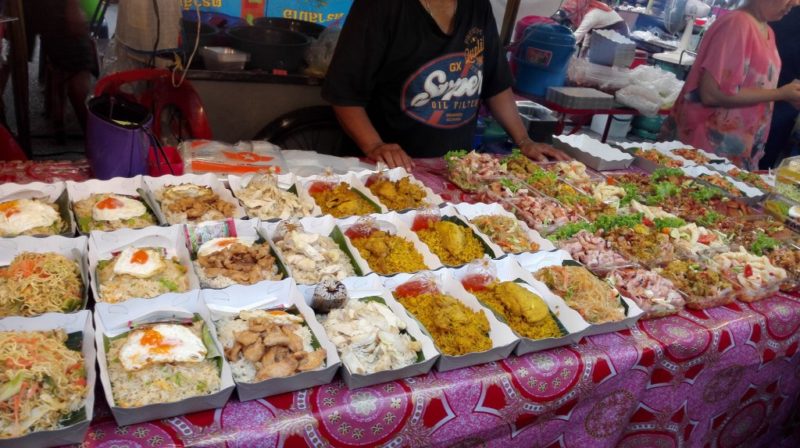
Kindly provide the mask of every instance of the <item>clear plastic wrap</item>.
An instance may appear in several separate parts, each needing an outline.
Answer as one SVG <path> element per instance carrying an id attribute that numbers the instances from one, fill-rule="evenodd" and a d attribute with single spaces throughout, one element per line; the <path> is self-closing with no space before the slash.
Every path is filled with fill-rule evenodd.
<path id="1" fill-rule="evenodd" d="M 206 140 L 191 140 L 180 143 L 179 150 L 184 162 L 184 173 L 203 173 L 230 174 L 267 173 L 278 174 L 286 170 L 286 165 L 279 147 L 265 141 L 259 141 L 239 142 L 233 145 L 221 142 Z"/>

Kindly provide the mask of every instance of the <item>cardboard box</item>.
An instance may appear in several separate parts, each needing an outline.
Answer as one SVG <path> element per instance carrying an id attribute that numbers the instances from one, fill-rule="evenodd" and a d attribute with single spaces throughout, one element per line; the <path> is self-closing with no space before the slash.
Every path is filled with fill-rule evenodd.
<path id="1" fill-rule="evenodd" d="M 515 281 L 541 298 L 548 306 L 552 315 L 567 334 L 559 338 L 551 338 L 534 340 L 516 335 L 521 339 L 515 350 L 515 355 L 520 355 L 576 343 L 580 341 L 584 332 L 590 325 L 574 310 L 568 307 L 563 299 L 553 294 L 545 285 L 534 278 L 531 273 L 523 269 L 512 256 L 498 260 L 494 260 L 487 263 L 488 270 L 494 273 L 494 277 L 501 282 Z M 459 283 L 474 271 L 474 266 L 468 265 L 461 268 L 451 270 L 452 275 Z M 507 324 L 504 318 L 498 314 L 494 313 L 498 320 Z M 481 303 L 488 311 L 493 312 L 489 307 Z"/>
<path id="2" fill-rule="evenodd" d="M 350 241 L 338 226 L 336 220 L 329 215 L 319 217 L 311 217 L 299 219 L 297 222 L 305 232 L 316 234 L 331 238 L 345 254 L 350 260 L 356 276 L 362 276 L 372 272 L 366 262 L 359 254 L 357 249 L 353 247 Z M 261 235 L 273 245 L 278 256 L 282 259 L 287 271 L 290 276 L 294 277 L 292 267 L 286 260 L 286 256 L 275 244 L 274 240 L 278 227 L 282 222 L 260 222 L 258 230 Z"/>
<path id="3" fill-rule="evenodd" d="M 544 238 L 536 231 L 532 229 L 523 221 L 518 219 L 513 213 L 509 212 L 501 205 L 496 203 L 490 204 L 484 204 L 480 203 L 476 204 L 460 203 L 453 206 L 458 213 L 470 221 L 479 216 L 484 215 L 496 215 L 514 219 L 519 225 L 530 241 L 539 245 L 539 251 L 547 251 L 556 250 L 552 242 Z M 483 236 L 494 248 L 498 256 L 505 253 L 501 247 L 493 242 L 490 237 L 483 233 L 475 227 L 478 233 Z"/>
<path id="4" fill-rule="evenodd" d="M 108 260 L 113 258 L 112 254 L 123 250 L 127 247 L 160 247 L 166 249 L 168 258 L 176 256 L 182 265 L 186 267 L 189 283 L 189 290 L 200 289 L 199 281 L 192 266 L 191 257 L 185 243 L 185 238 L 182 224 L 168 227 L 149 227 L 137 230 L 129 229 L 122 229 L 111 232 L 101 232 L 95 231 L 91 232 L 89 240 L 89 276 L 94 293 L 95 301 L 100 302 L 104 301 L 100 294 L 99 279 L 97 273 L 97 268 L 99 260 Z"/>
<path id="5" fill-rule="evenodd" d="M 573 135 L 567 136 L 561 135 L 554 138 L 554 146 L 589 167 L 597 171 L 604 171 L 626 169 L 633 163 L 634 159 L 632 156 L 608 145 L 585 135 Z"/>
<path id="6" fill-rule="evenodd" d="M 74 216 L 77 222 L 78 217 L 74 210 L 74 204 L 95 194 L 115 194 L 138 197 L 142 200 L 148 211 L 157 220 L 155 212 L 146 199 L 148 193 L 144 192 L 147 188 L 141 175 L 129 178 L 125 178 L 119 177 L 107 180 L 92 179 L 82 182 L 66 181 L 66 187 Z M 78 232 L 83 235 L 88 235 L 90 232 L 84 232 L 80 225 L 76 222 Z"/>
<path id="7" fill-rule="evenodd" d="M 20 199 L 39 199 L 45 202 L 55 204 L 62 219 L 67 225 L 65 230 L 59 234 L 63 236 L 70 237 L 75 235 L 76 227 L 75 221 L 70 206 L 68 193 L 64 182 L 45 183 L 39 182 L 26 183 L 28 184 L 4 183 L 0 183 L 0 203 Z"/>
<path id="8" fill-rule="evenodd" d="M 312 198 L 308 194 L 307 190 L 300 187 L 297 183 L 297 176 L 290 174 L 273 175 L 265 174 L 265 176 L 271 176 L 275 177 L 279 188 L 290 193 L 297 195 L 300 201 L 309 204 L 312 208 L 312 212 L 307 216 L 318 216 L 323 214 Z M 244 176 L 229 175 L 227 179 L 230 187 L 235 197 L 237 198 L 247 214 L 251 218 L 258 218 L 247 211 L 246 207 L 239 197 L 240 191 L 248 186 L 250 182 L 255 176 L 254 174 L 249 174 Z M 276 218 L 263 221 L 270 221 L 289 218 Z"/>
<path id="9" fill-rule="evenodd" d="M 365 375 L 351 372 L 346 363 L 342 362 L 342 378 L 349 389 L 355 389 L 425 374 L 429 372 L 439 357 L 439 353 L 436 349 L 432 341 L 420 328 L 416 322 L 408 316 L 404 309 L 383 286 L 379 277 L 375 274 L 364 277 L 352 277 L 342 281 L 348 290 L 349 300 L 356 300 L 371 297 L 377 297 L 381 299 L 394 315 L 406 324 L 405 332 L 422 345 L 422 359 L 415 363 L 399 369 L 383 371 Z M 306 303 L 311 303 L 314 287 L 308 286 L 299 286 Z"/>
<path id="10" fill-rule="evenodd" d="M 568 253 L 561 250 L 553 252 L 542 252 L 534 254 L 522 254 L 513 256 L 524 270 L 533 274 L 540 269 L 552 266 L 559 266 L 571 264 L 580 266 L 580 264 L 571 259 Z M 608 333 L 632 327 L 644 313 L 632 300 L 619 295 L 620 302 L 625 310 L 626 318 L 621 321 L 598 324 L 593 324 L 587 321 L 589 328 L 585 329 L 581 336 L 587 336 Z"/>
<path id="11" fill-rule="evenodd" d="M 422 207 L 416 207 L 414 208 L 433 207 L 438 207 L 444 204 L 442 197 L 436 194 L 402 167 L 385 170 L 380 173 L 373 171 L 366 170 L 355 173 L 355 175 L 360 182 L 366 186 L 369 180 L 373 175 L 382 174 L 386 176 L 390 181 L 395 182 L 399 181 L 404 178 L 409 178 L 411 183 L 421 188 L 426 194 L 424 201 L 426 205 Z M 388 211 L 388 206 L 384 205 Z M 403 211 L 401 210 L 393 210 L 396 211 Z"/>
<path id="12" fill-rule="evenodd" d="M 202 223 L 195 225 L 181 225 L 185 240 L 185 244 L 189 252 L 192 262 L 192 267 L 199 281 L 199 288 L 220 289 L 207 283 L 205 278 L 201 274 L 201 269 L 197 261 L 197 252 L 203 244 L 217 238 L 237 237 L 267 246 L 275 261 L 275 266 L 281 279 L 289 277 L 285 261 L 276 250 L 272 243 L 263 237 L 257 230 L 260 222 L 258 219 L 242 220 L 229 219 L 224 221 L 214 221 Z M 264 281 L 276 281 L 280 279 L 272 278 Z"/>
<path id="13" fill-rule="evenodd" d="M 83 300 L 79 310 L 87 309 L 90 287 L 88 267 L 88 241 L 86 237 L 82 236 L 70 238 L 60 236 L 40 237 L 20 236 L 20 237 L 0 239 L 0 266 L 8 266 L 18 254 L 25 252 L 44 253 L 52 252 L 62 255 L 78 264 L 80 271 L 83 288 Z"/>
<path id="14" fill-rule="evenodd" d="M 21 437 L 8 439 L 0 439 L 0 448 L 41 447 L 50 447 L 66 445 L 79 444 L 83 442 L 93 417 L 95 394 L 94 396 L 96 378 L 95 361 L 96 356 L 95 343 L 95 336 L 91 312 L 86 310 L 71 314 L 48 313 L 37 317 L 28 318 L 14 317 L 0 319 L 0 331 L 44 331 L 58 329 L 62 329 L 69 334 L 82 331 L 82 351 L 87 382 L 87 395 L 85 401 L 85 418 L 75 424 L 59 429 L 32 433 Z"/>
<path id="15" fill-rule="evenodd" d="M 234 216 L 230 216 L 229 218 L 241 219 L 246 217 L 246 213 L 237 200 L 218 178 L 214 173 L 207 173 L 205 174 L 185 174 L 180 176 L 168 175 L 157 177 L 143 176 L 144 182 L 148 188 L 147 189 L 146 199 L 156 214 L 157 218 L 162 225 L 177 224 L 179 223 L 168 223 L 160 205 L 158 198 L 161 190 L 170 185 L 175 185 L 191 183 L 196 185 L 210 187 L 222 200 L 234 205 L 235 209 Z"/>
<path id="16" fill-rule="evenodd" d="M 234 389 L 234 384 L 228 364 L 222 361 L 220 375 L 220 388 L 217 392 L 207 395 L 188 398 L 177 402 L 152 404 L 133 408 L 123 408 L 116 405 L 110 378 L 108 372 L 108 363 L 106 349 L 107 338 L 119 336 L 129 332 L 131 325 L 186 319 L 198 315 L 204 320 L 210 331 L 216 351 L 224 357 L 222 350 L 213 328 L 208 310 L 199 299 L 199 290 L 181 294 L 167 294 L 151 300 L 136 299 L 117 304 L 98 303 L 95 310 L 96 342 L 98 349 L 98 362 L 100 369 L 100 378 L 108 404 L 118 425 L 123 426 L 223 407 L 227 402 Z"/>
<path id="17" fill-rule="evenodd" d="M 328 353 L 324 367 L 313 371 L 303 372 L 284 378 L 276 378 L 258 382 L 247 383 L 234 380 L 239 400 L 244 401 L 290 392 L 330 383 L 337 372 L 341 363 L 335 346 L 329 341 L 323 328 L 316 319 L 313 311 L 308 307 L 295 282 L 291 278 L 278 282 L 263 282 L 249 286 L 238 285 L 219 290 L 204 290 L 199 294 L 209 310 L 215 335 L 219 338 L 216 326 L 218 320 L 225 317 L 236 317 L 242 310 L 286 308 L 296 307 L 319 344 Z"/>
<path id="18" fill-rule="evenodd" d="M 492 311 L 482 306 L 475 297 L 467 292 L 460 283 L 452 275 L 450 270 L 445 269 L 430 273 L 437 283 L 442 293 L 453 297 L 470 309 L 477 312 L 482 311 L 486 316 L 490 326 L 489 337 L 492 342 L 492 348 L 484 352 L 472 353 L 459 356 L 452 356 L 442 353 L 437 363 L 437 370 L 443 372 L 505 359 L 510 355 L 520 340 L 507 325 L 499 321 Z M 384 285 L 390 292 L 395 290 L 400 285 L 410 280 L 415 275 L 409 274 L 399 274 L 393 277 L 384 278 Z M 411 313 L 407 311 L 409 316 L 416 319 Z M 427 332 L 420 322 L 420 327 Z"/>

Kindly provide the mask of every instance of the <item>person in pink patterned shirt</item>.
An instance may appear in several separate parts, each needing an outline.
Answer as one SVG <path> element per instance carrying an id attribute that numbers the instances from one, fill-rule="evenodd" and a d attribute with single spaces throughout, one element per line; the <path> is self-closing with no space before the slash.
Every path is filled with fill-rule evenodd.
<path id="1" fill-rule="evenodd" d="M 800 0 L 749 0 L 744 7 L 718 19 L 706 33 L 698 51 L 698 55 L 675 106 L 662 128 L 661 138 L 667 140 L 679 140 L 686 144 L 726 157 L 743 169 L 757 169 L 768 137 L 774 101 L 787 101 L 800 108 L 800 79 L 776 89 L 781 66 L 781 61 L 776 47 L 774 33 L 766 22 L 778 20 L 799 4 Z"/>

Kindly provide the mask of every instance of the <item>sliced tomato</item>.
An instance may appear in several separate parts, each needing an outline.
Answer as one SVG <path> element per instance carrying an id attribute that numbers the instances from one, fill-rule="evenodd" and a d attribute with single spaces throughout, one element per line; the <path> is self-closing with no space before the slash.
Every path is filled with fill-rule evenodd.
<path id="1" fill-rule="evenodd" d="M 717 239 L 717 235 L 710 233 L 708 234 L 700 235 L 698 239 L 698 242 L 702 244 L 708 245 Z"/>
<path id="2" fill-rule="evenodd" d="M 744 269 L 744 276 L 747 278 L 753 276 L 753 269 L 751 265 L 749 264 L 747 264 Z"/>
<path id="3" fill-rule="evenodd" d="M 485 289 L 494 279 L 490 275 L 486 274 L 473 274 L 467 276 L 463 278 L 461 282 L 465 289 L 469 291 L 480 291 Z"/>

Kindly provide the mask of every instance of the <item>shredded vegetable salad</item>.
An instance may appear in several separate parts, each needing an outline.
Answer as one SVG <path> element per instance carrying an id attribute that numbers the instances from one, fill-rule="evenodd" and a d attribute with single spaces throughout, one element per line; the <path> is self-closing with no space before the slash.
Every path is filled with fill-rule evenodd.
<path id="1" fill-rule="evenodd" d="M 67 336 L 63 330 L 53 331 L 21 332 L 0 332 L 0 425 L 0 439 L 18 437 L 32 432 L 58 429 L 69 424 L 70 415 L 83 408 L 87 392 L 87 377 L 82 353 L 66 346 Z"/>

